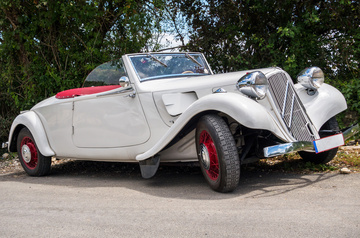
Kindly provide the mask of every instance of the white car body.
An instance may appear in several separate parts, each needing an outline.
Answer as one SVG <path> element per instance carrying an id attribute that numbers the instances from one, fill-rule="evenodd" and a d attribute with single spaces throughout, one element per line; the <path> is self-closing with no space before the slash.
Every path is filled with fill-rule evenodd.
<path id="1" fill-rule="evenodd" d="M 213 74 L 204 58 L 208 75 L 194 77 L 183 75 L 179 77 L 163 78 L 156 80 L 141 81 L 139 74 L 134 68 L 131 57 L 142 55 L 150 57 L 146 54 L 129 54 L 122 57 L 129 85 L 92 94 L 59 99 L 55 95 L 39 103 L 30 110 L 22 113 L 13 121 L 9 137 L 9 151 L 16 151 L 16 143 L 18 134 L 21 128 L 26 127 L 31 133 L 41 154 L 48 157 L 69 158 L 85 160 L 131 162 L 144 161 L 157 156 L 161 162 L 175 162 L 198 161 L 198 154 L 196 148 L 195 135 L 196 123 L 201 115 L 209 113 L 215 113 L 226 119 L 228 123 L 235 122 L 247 128 L 269 132 L 283 143 L 299 142 L 286 126 L 281 114 L 276 108 L 275 101 L 271 92 L 267 89 L 265 99 L 258 99 L 250 97 L 239 91 L 236 85 L 239 80 L 248 74 L 259 70 L 268 79 L 279 74 L 284 76 L 292 84 L 290 76 L 280 68 L 270 68 L 220 74 Z M 309 127 L 316 132 L 330 119 L 347 108 L 345 99 L 341 93 L 333 87 L 324 83 L 319 89 L 311 91 L 300 84 L 294 84 L 294 88 L 299 99 L 310 121 Z M 152 53 L 152 56 L 161 57 L 161 53 Z M 314 139 L 320 139 L 319 133 L 314 134 Z M 242 164 L 247 158 L 242 158 Z M 307 147 L 306 150 L 313 151 Z"/>

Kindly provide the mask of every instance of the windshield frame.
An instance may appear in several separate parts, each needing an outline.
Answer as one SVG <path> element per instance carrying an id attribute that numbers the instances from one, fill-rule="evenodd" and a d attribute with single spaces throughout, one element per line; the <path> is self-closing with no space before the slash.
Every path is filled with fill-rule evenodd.
<path id="1" fill-rule="evenodd" d="M 171 78 L 188 77 L 190 76 L 193 77 L 208 75 L 212 75 L 213 73 L 206 59 L 202 53 L 194 52 L 169 52 L 163 53 L 165 52 L 158 53 L 144 53 L 134 54 L 128 55 L 129 60 L 132 67 L 134 71 L 140 82 L 144 82 L 152 80 L 158 80 Z M 162 61 L 162 57 L 163 58 L 169 56 L 174 56 L 177 58 L 184 58 L 188 59 L 191 64 L 201 67 L 204 71 L 202 74 L 201 72 L 181 73 L 161 74 L 152 76 L 142 77 L 139 72 L 139 68 L 135 65 L 134 58 L 138 59 L 142 57 L 154 61 L 153 65 L 158 64 L 159 66 L 157 67 L 161 68 L 162 67 L 166 68 L 170 67 L 166 64 L 167 63 Z M 197 60 L 193 57 L 196 57 L 201 60 Z M 186 72 L 186 70 L 183 71 Z"/>

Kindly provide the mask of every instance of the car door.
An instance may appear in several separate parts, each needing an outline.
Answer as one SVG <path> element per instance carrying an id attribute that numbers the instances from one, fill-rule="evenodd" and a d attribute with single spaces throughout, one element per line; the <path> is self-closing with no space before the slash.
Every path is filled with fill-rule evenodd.
<path id="1" fill-rule="evenodd" d="M 122 147 L 138 145 L 147 141 L 150 136 L 150 131 L 138 96 L 136 95 L 135 90 L 128 79 L 124 65 L 121 59 L 117 59 L 100 65 L 93 70 L 87 77 L 84 82 L 84 87 L 81 92 L 81 96 L 75 98 L 73 104 L 72 140 L 75 146 L 83 148 L 101 148 Z"/>
<path id="2" fill-rule="evenodd" d="M 77 147 L 92 148 L 105 148 L 131 146 L 141 144 L 147 141 L 150 136 L 150 131 L 140 102 L 133 90 L 127 90 L 123 88 L 119 88 L 108 92 L 80 97 L 74 100 L 73 111 L 73 142 Z"/>

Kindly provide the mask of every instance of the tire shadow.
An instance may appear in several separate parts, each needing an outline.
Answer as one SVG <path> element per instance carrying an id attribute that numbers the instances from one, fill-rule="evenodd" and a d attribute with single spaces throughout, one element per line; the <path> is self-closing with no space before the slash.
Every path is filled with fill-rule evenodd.
<path id="1" fill-rule="evenodd" d="M 53 186 L 65 186 L 79 188 L 109 187 L 123 189 L 123 188 L 137 191 L 155 196 L 162 197 L 189 199 L 230 199 L 236 197 L 253 198 L 277 196 L 297 190 L 340 175 L 335 173 L 320 173 L 312 174 L 286 173 L 274 171 L 259 167 L 249 169 L 245 165 L 241 171 L 241 176 L 239 185 L 237 189 L 231 193 L 219 193 L 210 189 L 205 180 L 197 163 L 160 164 L 159 169 L 154 177 L 150 179 L 144 179 L 143 180 L 138 163 L 97 162 L 91 161 L 74 161 L 70 160 L 52 166 L 51 174 L 43 177 L 30 177 L 24 172 L 18 172 L 6 174 L 0 176 L 0 181 L 12 181 L 33 184 L 39 184 Z"/>

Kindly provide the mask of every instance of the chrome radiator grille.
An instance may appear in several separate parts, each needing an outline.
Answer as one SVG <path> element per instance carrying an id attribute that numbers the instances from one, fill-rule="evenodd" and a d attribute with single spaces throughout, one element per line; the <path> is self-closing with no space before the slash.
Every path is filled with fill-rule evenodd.
<path id="1" fill-rule="evenodd" d="M 310 122 L 305 112 L 303 111 L 301 103 L 296 94 L 292 81 L 290 81 L 284 73 L 278 73 L 268 78 L 269 84 L 269 88 L 272 97 L 277 108 L 278 112 L 286 125 L 288 130 L 296 140 L 301 141 L 313 141 L 315 138 L 311 131 Z"/>

